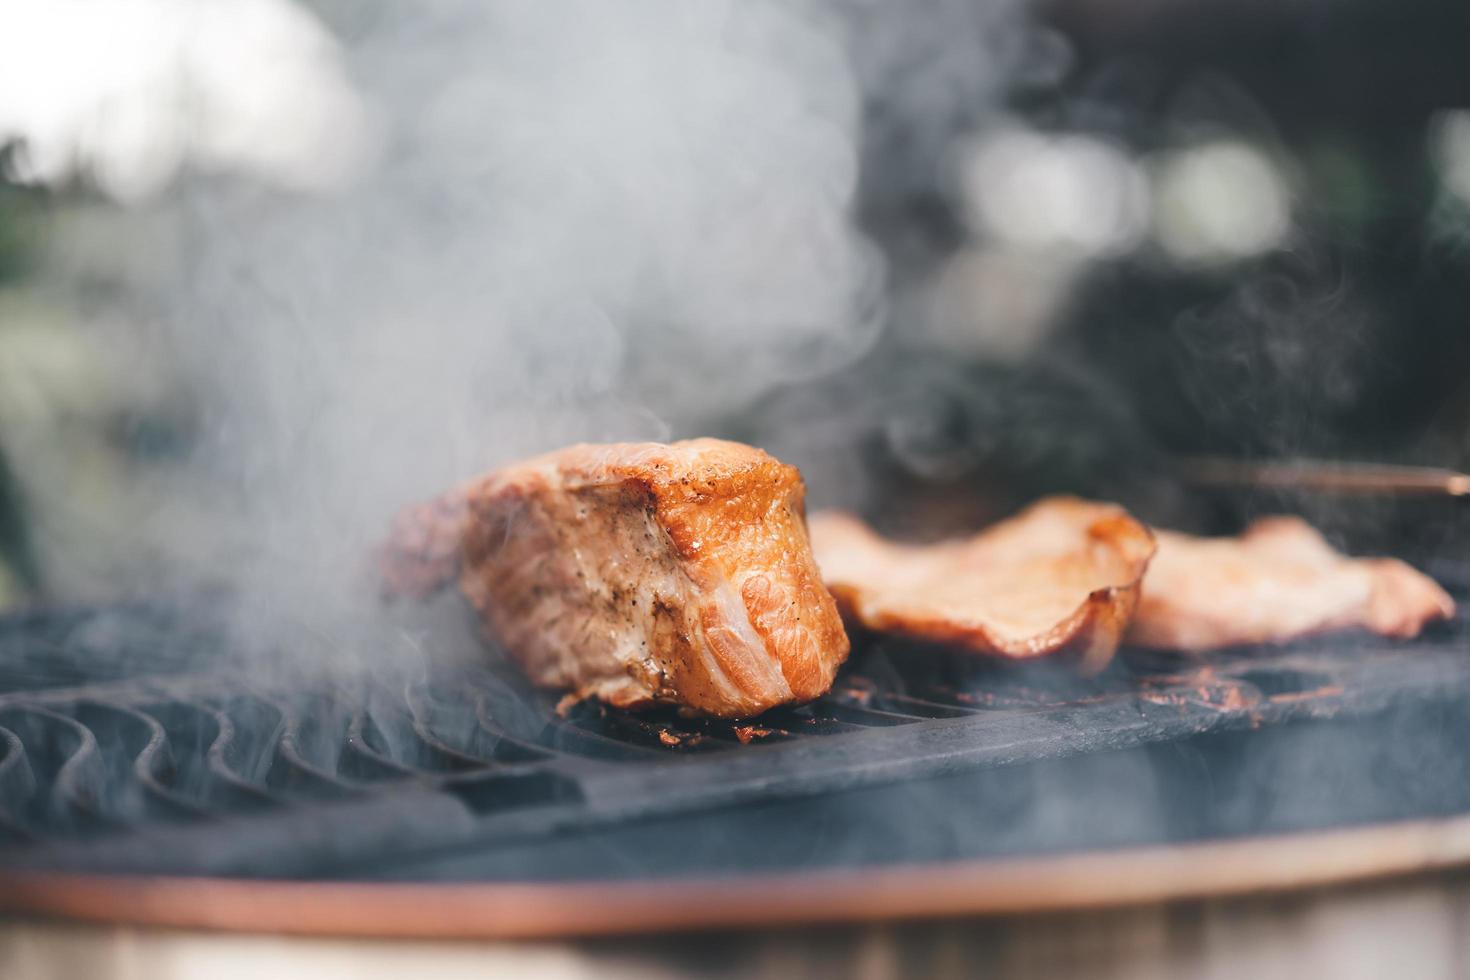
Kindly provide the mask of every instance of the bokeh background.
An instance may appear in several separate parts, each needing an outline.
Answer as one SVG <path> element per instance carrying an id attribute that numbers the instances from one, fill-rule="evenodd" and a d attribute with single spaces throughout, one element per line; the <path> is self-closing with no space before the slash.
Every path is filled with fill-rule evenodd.
<path id="1" fill-rule="evenodd" d="M 23 0 L 0 11 L 0 606 L 118 596 L 171 582 L 262 581 L 308 596 L 351 569 L 393 508 L 503 460 L 572 440 L 724 434 L 753 440 L 804 468 L 816 504 L 854 507 L 897 530 L 922 534 L 973 526 L 1030 496 L 1060 489 L 1123 500 L 1152 520 L 1201 526 L 1216 518 L 1174 475 L 1180 457 L 1313 458 L 1470 467 L 1470 17 L 1456 0 L 1298 2 L 1109 0 L 750 3 L 690 12 L 675 4 L 402 4 L 329 0 L 128 0 L 100 7 L 72 0 Z"/>

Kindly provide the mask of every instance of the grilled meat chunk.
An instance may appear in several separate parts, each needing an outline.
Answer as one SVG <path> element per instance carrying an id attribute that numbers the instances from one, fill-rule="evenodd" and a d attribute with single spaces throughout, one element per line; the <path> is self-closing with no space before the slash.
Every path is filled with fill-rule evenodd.
<path id="1" fill-rule="evenodd" d="M 962 647 L 974 652 L 1014 659 L 1032 658 L 1060 651 L 1076 654 L 1084 671 L 1098 671 L 1111 660 L 1138 598 L 1139 584 L 1155 548 L 1149 531 L 1120 507 L 1061 496 L 1044 500 L 969 539 L 919 546 L 886 542 L 855 517 L 834 513 L 814 514 L 811 524 L 813 546 L 825 579 L 846 615 L 869 628 Z"/>
<path id="2" fill-rule="evenodd" d="M 1351 559 L 1334 550 L 1313 527 L 1298 518 L 1282 516 L 1258 520 L 1237 538 L 1202 538 L 1169 531 L 1155 531 L 1159 547 L 1144 584 L 1143 594 L 1127 636 L 1129 644 L 1194 652 L 1235 645 L 1285 642 L 1306 635 L 1355 627 L 1392 637 L 1415 637 L 1428 621 L 1452 617 L 1455 605 L 1449 595 L 1428 577 L 1396 559 Z"/>
<path id="3" fill-rule="evenodd" d="M 745 718 L 780 705 L 809 701 L 826 692 L 850 648 L 839 615 L 812 558 L 804 515 L 804 486 L 797 470 L 752 447 L 708 438 L 665 445 L 650 443 L 576 446 L 502 469 L 437 501 L 401 514 L 384 555 L 385 578 L 393 591 L 424 596 L 454 576 L 488 629 L 536 684 L 623 707 L 668 703 L 718 717 Z"/>

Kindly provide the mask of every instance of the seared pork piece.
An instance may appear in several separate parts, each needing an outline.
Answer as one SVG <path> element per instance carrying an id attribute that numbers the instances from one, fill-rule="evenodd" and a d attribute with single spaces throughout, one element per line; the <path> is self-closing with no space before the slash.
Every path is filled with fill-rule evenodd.
<path id="1" fill-rule="evenodd" d="M 1012 659 L 1032 658 L 1061 651 L 1077 655 L 1083 671 L 1098 671 L 1111 660 L 1137 601 L 1140 582 L 1155 548 L 1149 531 L 1118 506 L 1054 496 L 968 539 L 929 545 L 904 545 L 883 540 L 854 516 L 834 513 L 814 514 L 811 523 L 813 546 L 825 579 L 841 607 L 852 620 L 874 630 L 963 647 L 974 652 Z"/>
<path id="2" fill-rule="evenodd" d="M 1195 652 L 1235 645 L 1284 642 L 1310 634 L 1357 627 L 1391 637 L 1414 637 L 1428 621 L 1452 617 L 1455 606 L 1449 595 L 1429 578 L 1397 559 L 1351 559 L 1335 551 L 1314 528 L 1298 518 L 1282 516 L 1258 520 L 1237 538 L 1202 538 L 1169 531 L 1155 531 L 1159 547 L 1144 584 L 1143 595 L 1126 637 L 1129 644 Z"/>
<path id="3" fill-rule="evenodd" d="M 810 701 L 828 690 L 850 647 L 838 613 L 812 558 L 804 515 L 804 486 L 797 470 L 750 446 L 701 438 L 669 445 L 650 443 L 576 446 L 502 469 L 399 518 L 383 559 L 389 589 L 422 597 L 455 577 L 491 633 L 537 684 L 624 708 L 667 703 L 718 717 L 743 718 L 786 704 Z"/>

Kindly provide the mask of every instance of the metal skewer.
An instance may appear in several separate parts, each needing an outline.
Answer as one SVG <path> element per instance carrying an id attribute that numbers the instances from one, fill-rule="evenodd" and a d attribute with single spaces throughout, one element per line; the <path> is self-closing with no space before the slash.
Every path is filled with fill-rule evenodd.
<path id="1" fill-rule="evenodd" d="M 1314 490 L 1347 494 L 1371 494 L 1386 493 L 1470 497 L 1470 474 L 1439 468 L 1386 464 L 1297 459 L 1274 461 L 1241 460 L 1217 457 L 1189 457 L 1178 460 L 1177 473 L 1187 483 L 1212 486 L 1248 486 Z"/>

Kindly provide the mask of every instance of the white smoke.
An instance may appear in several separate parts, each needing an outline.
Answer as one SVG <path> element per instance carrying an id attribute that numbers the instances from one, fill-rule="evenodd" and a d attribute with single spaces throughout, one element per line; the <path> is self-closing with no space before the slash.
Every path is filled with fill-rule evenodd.
<path id="1" fill-rule="evenodd" d="M 334 597 L 352 607 L 357 571 L 396 508 L 506 460 L 577 440 L 660 438 L 687 433 L 702 418 L 746 404 L 776 382 L 824 372 L 864 351 L 876 332 L 881 265 L 850 219 L 857 174 L 858 107 L 855 83 L 831 25 L 814 9 L 780 3 L 580 2 L 528 5 L 443 0 L 364 13 L 346 25 L 345 66 L 378 131 L 377 152 L 334 194 L 284 195 L 243 181 L 193 180 L 165 201 L 167 233 L 148 246 L 174 248 L 173 276 L 161 284 L 171 346 L 185 358 L 207 418 L 196 461 L 211 467 L 223 549 L 233 576 L 322 609 Z"/>

